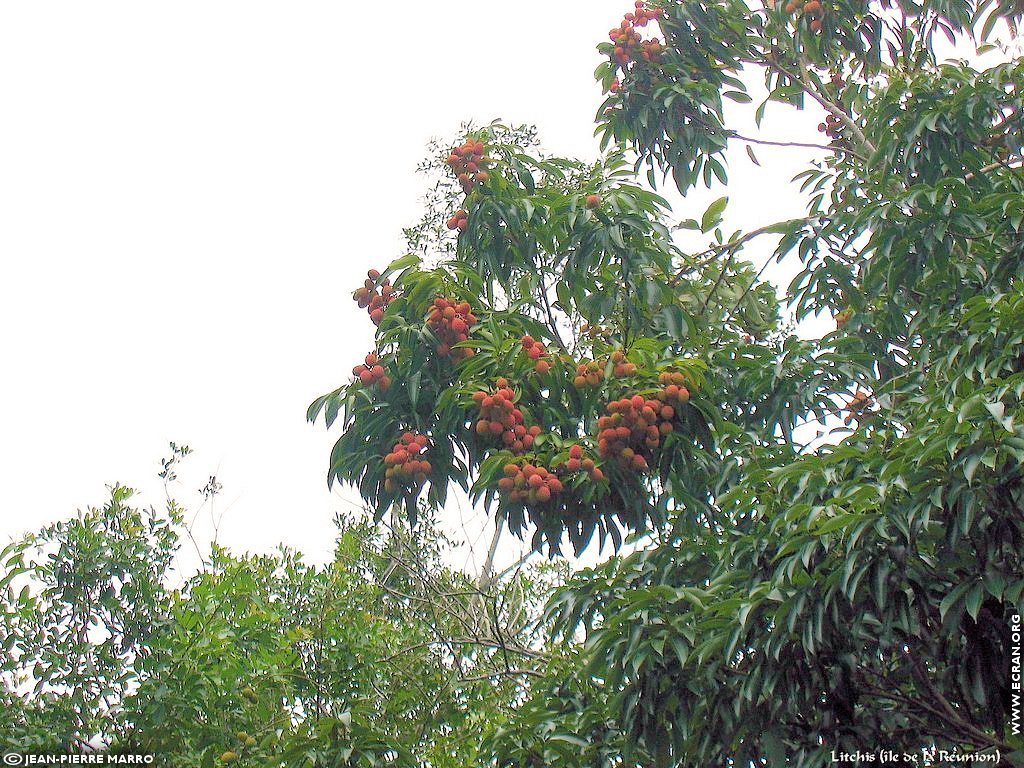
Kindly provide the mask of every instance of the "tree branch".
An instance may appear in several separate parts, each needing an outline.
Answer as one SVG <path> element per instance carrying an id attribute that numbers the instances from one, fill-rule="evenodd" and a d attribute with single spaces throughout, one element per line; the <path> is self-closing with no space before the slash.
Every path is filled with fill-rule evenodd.
<path id="1" fill-rule="evenodd" d="M 799 142 L 760 139 L 743 135 L 735 131 L 729 130 L 727 133 L 728 137 L 749 143 L 768 146 L 821 149 L 826 151 L 844 153 L 854 156 L 863 161 L 868 161 L 865 156 L 850 148 L 833 145 Z"/>
<path id="2" fill-rule="evenodd" d="M 810 74 L 804 59 L 798 60 L 799 73 L 792 71 L 780 63 L 775 56 L 764 58 L 761 62 L 783 74 L 821 105 L 828 112 L 840 120 L 846 128 L 850 130 L 859 144 L 868 150 L 869 154 L 873 154 L 877 150 L 874 146 L 866 137 L 858 125 L 841 109 L 818 92 L 810 81 Z"/>

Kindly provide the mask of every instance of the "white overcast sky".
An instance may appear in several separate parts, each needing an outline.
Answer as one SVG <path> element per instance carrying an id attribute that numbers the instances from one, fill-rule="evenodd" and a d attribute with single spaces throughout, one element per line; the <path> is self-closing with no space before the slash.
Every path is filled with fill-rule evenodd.
<path id="1" fill-rule="evenodd" d="M 235 549 L 264 551 L 283 541 L 319 560 L 332 549 L 332 514 L 357 496 L 350 488 L 329 493 L 325 481 L 328 453 L 338 434 L 304 421 L 308 402 L 341 383 L 372 344 L 372 327 L 349 297 L 370 267 L 380 267 L 402 252 L 401 228 L 417 220 L 426 180 L 412 173 L 431 137 L 452 137 L 464 120 L 536 123 L 547 151 L 594 159 L 593 118 L 601 96 L 591 74 L 600 60 L 594 47 L 632 6 L 631 0 L 522 1 L 517 3 L 393 2 L 386 5 L 306 1 L 76 2 L 0 4 L 0 366 L 0 545 L 12 536 L 104 501 L 105 485 L 117 481 L 141 489 L 144 503 L 159 501 L 158 462 L 172 439 L 195 449 L 182 474 L 180 497 L 194 504 L 197 490 L 214 472 L 225 486 L 213 512 L 224 515 L 219 537 Z M 732 155 L 729 226 L 753 227 L 800 213 L 800 198 L 780 187 L 807 158 L 801 151 L 757 149 L 763 167 L 754 167 L 741 149 Z M 796 115 L 770 109 L 766 132 L 780 139 L 817 141 L 817 115 Z M 675 212 L 679 218 L 698 216 L 721 189 L 694 196 Z"/>

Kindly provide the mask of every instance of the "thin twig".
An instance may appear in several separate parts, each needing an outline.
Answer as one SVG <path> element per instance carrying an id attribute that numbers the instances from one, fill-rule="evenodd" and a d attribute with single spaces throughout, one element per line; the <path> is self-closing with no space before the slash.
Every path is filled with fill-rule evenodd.
<path id="1" fill-rule="evenodd" d="M 727 136 L 744 142 L 761 145 L 783 147 L 820 149 L 826 151 L 843 153 L 851 155 L 867 162 L 867 158 L 853 149 L 830 144 L 831 145 L 801 142 L 792 142 L 761 139 L 745 136 L 729 129 Z"/>
<path id="2" fill-rule="evenodd" d="M 542 301 L 553 337 L 563 353 L 569 354 L 569 350 L 561 337 L 557 327 L 557 323 L 554 317 L 552 308 L 547 294 L 548 290 L 542 275 L 540 277 L 540 294 Z"/>
<path id="3" fill-rule="evenodd" d="M 984 166 L 976 172 L 970 172 L 965 175 L 964 181 L 969 181 L 973 179 L 978 174 L 983 174 L 988 173 L 999 168 L 1004 167 L 1009 170 L 1017 170 L 1021 169 L 1022 165 L 1010 165 L 1010 161 L 997 161 Z M 973 238 L 977 240 L 981 238 Z"/>

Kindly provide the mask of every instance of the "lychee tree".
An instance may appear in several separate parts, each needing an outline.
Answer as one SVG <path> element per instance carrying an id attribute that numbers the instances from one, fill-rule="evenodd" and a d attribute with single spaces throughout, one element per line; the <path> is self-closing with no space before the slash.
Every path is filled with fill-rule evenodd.
<path id="1" fill-rule="evenodd" d="M 755 285 L 749 265 L 735 264 L 724 275 L 711 258 L 686 255 L 672 242 L 664 199 L 636 184 L 620 152 L 593 166 L 571 160 L 533 157 L 508 138 L 513 131 L 494 124 L 473 132 L 437 162 L 458 180 L 446 225 L 456 240 L 448 255 L 440 249 L 432 264 L 416 253 L 397 259 L 381 271 L 372 270 L 353 297 L 376 325 L 375 347 L 349 383 L 313 402 L 310 419 L 323 412 L 329 426 L 341 414 L 344 429 L 331 458 L 330 479 L 354 484 L 381 515 L 398 503 L 414 519 L 418 501 L 440 508 L 452 485 L 460 486 L 538 548 L 558 549 L 567 539 L 578 552 L 595 536 L 619 546 L 624 532 L 658 529 L 679 509 L 689 504 L 694 518 L 705 515 L 720 479 L 724 449 L 714 435 L 731 392 L 708 377 L 711 336 L 721 336 L 720 344 L 750 346 L 742 338 L 768 337 L 778 320 L 772 288 Z M 707 293 L 709 282 L 720 275 L 729 281 L 714 297 Z M 396 444 L 418 435 L 416 452 Z M 721 211 L 710 211 L 706 228 L 716 225 Z"/>
<path id="2" fill-rule="evenodd" d="M 849 756 L 893 749 L 905 764 L 923 764 L 928 747 L 1022 765 L 1021 737 L 1011 727 L 1011 625 L 1023 611 L 1024 299 L 1021 61 L 1010 50 L 985 42 L 1000 25 L 1007 8 L 993 3 L 953 2 L 747 4 L 667 2 L 629 13 L 601 46 L 609 60 L 597 70 L 607 96 L 597 119 L 607 141 L 628 143 L 654 186 L 663 172 L 684 193 L 696 185 L 726 183 L 725 150 L 734 144 L 793 146 L 765 130 L 748 137 L 728 126 L 747 102 L 759 126 L 770 102 L 823 111 L 821 158 L 796 171 L 809 197 L 807 217 L 732 237 L 741 244 L 777 232 L 767 258 L 797 257 L 802 267 L 783 298 L 796 320 L 831 312 L 837 328 L 818 340 L 779 339 L 747 351 L 716 340 L 703 355 L 708 379 L 731 369 L 735 388 L 712 427 L 723 477 L 712 491 L 706 524 L 692 525 L 685 509 L 658 544 L 580 574 L 549 606 L 557 633 L 567 644 L 584 632 L 587 643 L 551 665 L 549 677 L 493 743 L 501 765 L 827 765 Z M 946 37 L 963 48 L 976 44 L 993 64 L 940 59 Z M 725 439 L 753 413 L 762 416 L 761 430 L 738 445 Z M 764 75 L 767 100 L 752 106 L 756 72 Z M 752 354 L 757 371 L 730 359 Z M 737 420 L 729 402 L 745 403 Z M 731 264 L 732 248 L 715 252 Z"/>
<path id="3" fill-rule="evenodd" d="M 654 533 L 648 546 L 581 574 L 550 603 L 557 638 L 564 646 L 513 721 L 493 736 L 494 757 L 501 765 L 825 765 L 839 752 L 985 751 L 1020 765 L 1022 741 L 1010 731 L 1010 622 L 1023 611 L 1024 299 L 1021 62 L 991 42 L 1007 9 L 990 2 L 793 2 L 753 8 L 739 1 L 638 3 L 598 48 L 608 57 L 596 72 L 606 94 L 597 122 L 610 153 L 597 165 L 536 156 L 501 125 L 472 132 L 433 162 L 452 171 L 456 188 L 445 215 L 451 234 L 430 269 L 419 255 L 398 259 L 383 274 L 397 289 L 377 328 L 377 349 L 395 383 L 385 394 L 354 382 L 314 402 L 309 415 L 343 416 L 344 430 L 332 457 L 331 478 L 357 484 L 381 515 L 399 501 L 412 515 L 417 495 L 438 506 L 453 481 L 536 546 L 556 549 L 565 536 L 578 551 L 596 536 L 617 546 L 623 531 Z M 796 171 L 808 200 L 807 216 L 724 237 L 719 230 L 725 199 L 679 224 L 711 241 L 685 250 L 674 237 L 665 200 L 634 181 L 644 167 L 651 188 L 670 175 L 678 191 L 728 183 L 725 151 L 737 145 L 797 147 L 821 154 Z M 769 240 L 766 258 L 801 262 L 781 302 L 796 321 L 830 312 L 837 327 L 820 339 L 804 339 L 781 327 L 776 292 L 739 253 Z M 385 490 L 384 457 L 406 429 L 429 437 L 431 473 L 422 484 Z M 760 129 L 769 102 L 821 114 L 822 143 L 783 141 Z M 455 343 L 430 320 L 465 302 L 474 319 Z M 940 58 L 945 39 L 991 55 L 992 65 Z M 728 127 L 747 104 L 758 129 L 750 136 Z"/>

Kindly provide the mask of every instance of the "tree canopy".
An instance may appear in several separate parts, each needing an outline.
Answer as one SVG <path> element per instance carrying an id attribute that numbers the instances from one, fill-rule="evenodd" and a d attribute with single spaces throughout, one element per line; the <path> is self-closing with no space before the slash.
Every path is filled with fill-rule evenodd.
<path id="1" fill-rule="evenodd" d="M 991 67 L 953 57 L 957 46 L 993 53 L 989 39 L 1006 10 L 991 3 L 826 3 L 794 1 L 754 8 L 742 2 L 637 4 L 599 47 L 609 58 L 595 73 L 607 93 L 596 122 L 608 152 L 596 165 L 527 154 L 515 131 L 496 124 L 473 131 L 440 162 L 451 170 L 449 237 L 430 269 L 417 253 L 396 260 L 355 294 L 361 305 L 387 280 L 376 309 L 376 352 L 393 384 L 386 390 L 356 381 L 315 402 L 309 414 L 342 415 L 343 432 L 331 460 L 330 478 L 354 484 L 379 512 L 420 497 L 440 506 L 451 483 L 461 486 L 539 550 L 647 534 L 637 550 L 577 575 L 548 606 L 557 638 L 580 647 L 551 662 L 547 678 L 493 742 L 500 765 L 827 764 L 835 751 L 999 750 L 1004 759 L 1022 745 L 1008 734 L 1010 617 L 1022 611 L 1022 295 L 1021 64 L 1013 55 L 995 55 Z M 725 152 L 734 145 L 786 145 L 761 128 L 769 102 L 822 113 L 820 156 L 795 175 L 807 197 L 807 216 L 728 236 L 719 229 L 726 199 L 674 225 L 665 199 L 636 182 L 640 171 L 654 190 L 669 176 L 678 192 L 728 184 Z M 769 260 L 799 259 L 799 274 L 779 295 L 740 251 L 773 237 Z M 395 442 L 404 429 L 419 434 L 430 469 L 418 472 Z M 820 338 L 804 338 L 786 323 L 825 313 L 837 327 Z M 739 109 L 750 109 L 759 132 L 748 137 L 729 127 Z M 682 248 L 673 233 L 681 227 L 706 236 L 699 250 Z M 755 106 L 755 74 L 763 75 L 765 100 Z"/>
<path id="2" fill-rule="evenodd" d="M 341 432 L 329 460 L 328 481 L 355 486 L 372 514 L 364 521 L 340 520 L 337 559 L 324 569 L 308 566 L 293 552 L 252 559 L 215 548 L 199 575 L 174 590 L 167 571 L 184 521 L 175 503 L 162 515 L 131 509 L 125 489 L 115 487 L 110 504 L 6 549 L 2 733 L 21 746 L 42 748 L 102 735 L 110 747 L 180 754 L 180 764 L 645 767 L 708 765 L 820 766 L 889 748 L 900 764 L 931 765 L 922 749 L 1024 764 L 1024 745 L 1011 723 L 1011 620 L 1024 612 L 1024 273 L 1021 60 L 997 40 L 1017 9 L 988 0 L 797 0 L 753 6 L 738 0 L 637 2 L 601 43 L 598 161 L 546 156 L 531 128 L 490 123 L 434 146 L 421 169 L 434 181 L 422 220 L 405 231 L 409 252 L 369 272 L 352 297 L 373 329 L 373 345 L 345 383 L 311 403 L 307 416 Z M 700 187 L 728 191 L 729 161 L 785 148 L 811 157 L 795 171 L 806 214 L 738 232 L 723 231 L 728 197 L 691 211 L 685 196 Z M 482 573 L 471 577 L 445 565 L 435 522 L 455 494 L 485 509 L 498 530 Z M 492 556 L 505 529 L 548 556 L 612 551 L 605 561 L 563 580 L 553 564 L 497 570 Z M 801 111 L 820 116 L 820 142 L 791 141 L 778 135 Z M 794 263 L 797 276 L 785 287 L 764 279 L 770 264 Z M 801 323 L 830 316 L 836 326 L 816 339 Z"/>

